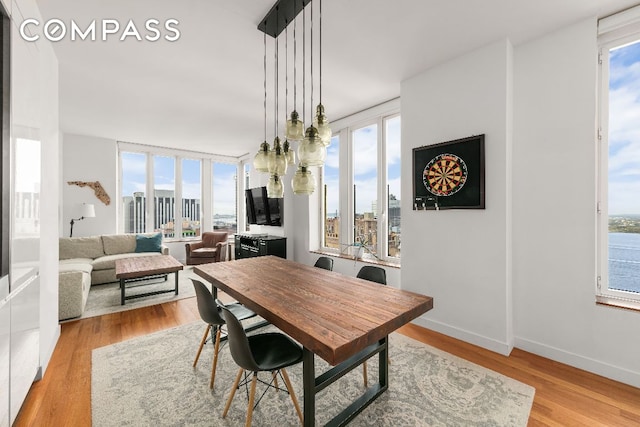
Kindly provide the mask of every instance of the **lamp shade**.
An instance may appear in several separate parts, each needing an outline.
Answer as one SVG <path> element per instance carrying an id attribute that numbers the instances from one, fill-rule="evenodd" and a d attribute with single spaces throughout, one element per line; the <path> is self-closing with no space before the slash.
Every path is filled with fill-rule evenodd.
<path id="1" fill-rule="evenodd" d="M 322 142 L 325 146 L 329 146 L 331 141 L 332 133 L 331 129 L 329 125 L 329 121 L 324 113 L 324 107 L 322 104 L 318 104 L 316 111 L 316 115 L 313 122 L 313 126 L 317 129 L 318 135 Z"/>
<path id="2" fill-rule="evenodd" d="M 299 145 L 298 152 L 300 163 L 306 166 L 323 166 L 326 156 L 326 147 L 322 142 L 318 135 L 318 131 L 315 127 L 311 126 L 307 128 L 305 137 Z"/>
<path id="3" fill-rule="evenodd" d="M 284 194 L 283 183 L 278 175 L 271 175 L 267 187 L 267 198 L 282 198 Z"/>
<path id="4" fill-rule="evenodd" d="M 294 194 L 299 195 L 307 194 L 308 195 L 312 194 L 315 190 L 315 180 L 310 170 L 309 170 L 304 166 L 301 165 L 294 175 L 292 182 L 292 187 Z"/>
<path id="5" fill-rule="evenodd" d="M 261 144 L 260 149 L 254 158 L 253 163 L 254 168 L 259 172 L 268 172 L 268 166 L 269 144 L 265 141 Z"/>
<path id="6" fill-rule="evenodd" d="M 95 208 L 93 204 L 89 204 L 83 203 L 82 206 L 82 210 L 81 217 L 87 218 L 91 218 L 95 217 Z"/>
<path id="7" fill-rule="evenodd" d="M 281 147 L 280 141 L 279 137 L 275 137 L 273 149 L 269 152 L 268 157 L 268 172 L 273 175 L 284 176 L 287 170 L 287 160 L 285 155 Z"/>
<path id="8" fill-rule="evenodd" d="M 298 113 L 294 110 L 291 114 L 291 118 L 287 120 L 285 133 L 285 137 L 293 141 L 301 141 L 304 137 L 304 124 L 299 118 Z"/>

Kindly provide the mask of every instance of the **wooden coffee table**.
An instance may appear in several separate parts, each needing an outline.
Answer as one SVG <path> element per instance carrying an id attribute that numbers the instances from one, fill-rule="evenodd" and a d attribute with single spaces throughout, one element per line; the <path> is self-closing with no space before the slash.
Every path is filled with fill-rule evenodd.
<path id="1" fill-rule="evenodd" d="M 116 272 L 116 278 L 120 279 L 121 301 L 121 305 L 125 305 L 125 300 L 137 298 L 164 293 L 173 292 L 177 295 L 179 290 L 178 285 L 179 281 L 178 272 L 183 269 L 183 265 L 170 255 L 158 255 L 156 256 L 147 256 L 127 258 L 116 260 L 115 266 Z M 165 276 L 165 280 L 168 273 L 175 273 L 175 288 L 160 290 L 128 296 L 125 295 L 126 284 L 131 282 Z"/>

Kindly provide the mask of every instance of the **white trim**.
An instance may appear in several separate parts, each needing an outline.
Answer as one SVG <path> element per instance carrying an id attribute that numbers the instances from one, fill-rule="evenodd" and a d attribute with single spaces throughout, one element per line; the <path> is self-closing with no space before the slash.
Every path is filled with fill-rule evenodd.
<path id="1" fill-rule="evenodd" d="M 446 335 L 484 348 L 497 353 L 507 356 L 511 353 L 513 346 L 508 343 L 499 341 L 488 337 L 477 334 L 430 319 L 425 318 L 424 315 L 411 322 L 423 327 Z"/>
<path id="2" fill-rule="evenodd" d="M 633 371 L 574 353 L 565 351 L 555 347 L 522 338 L 515 337 L 515 347 L 528 352 L 578 368 L 630 385 L 636 387 L 640 387 L 640 373 Z"/>
<path id="3" fill-rule="evenodd" d="M 248 156 L 248 154 L 238 157 L 227 156 L 201 152 L 171 148 L 135 143 L 121 141 L 117 141 L 118 149 L 120 151 L 143 153 L 150 153 L 154 155 L 195 159 L 209 160 L 213 162 L 235 164 L 239 162 L 242 157 Z"/>
<path id="4" fill-rule="evenodd" d="M 620 12 L 603 18 L 598 21 L 598 36 L 610 33 L 631 25 L 640 24 L 640 6 L 636 6 Z"/>

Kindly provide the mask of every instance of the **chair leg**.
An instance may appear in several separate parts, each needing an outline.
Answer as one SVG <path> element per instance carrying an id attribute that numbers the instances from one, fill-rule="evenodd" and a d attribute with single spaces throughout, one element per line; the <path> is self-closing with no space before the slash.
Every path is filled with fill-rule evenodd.
<path id="1" fill-rule="evenodd" d="M 364 361 L 362 367 L 363 365 L 363 376 L 364 386 L 367 387 L 368 387 L 368 380 L 367 369 L 367 365 L 366 361 Z"/>
<path id="2" fill-rule="evenodd" d="M 221 327 L 217 325 L 216 330 L 214 352 L 214 356 L 213 360 L 211 378 L 209 386 L 210 389 L 213 389 L 214 385 L 216 369 L 217 365 L 220 344 L 221 334 Z"/>
<path id="3" fill-rule="evenodd" d="M 253 410 L 254 409 L 255 393 L 257 381 L 257 372 L 253 372 L 250 390 L 249 400 L 247 413 L 247 417 L 245 427 L 249 427 L 251 426 Z"/>
<path id="4" fill-rule="evenodd" d="M 231 389 L 230 394 L 225 407 L 223 413 L 222 417 L 225 418 L 231 405 L 232 401 L 241 379 L 243 372 L 244 374 L 244 369 L 240 368 L 237 375 L 236 379 Z"/>
<path id="5" fill-rule="evenodd" d="M 195 359 L 193 363 L 193 367 L 195 368 L 199 359 L 202 350 L 207 338 L 209 332 L 211 327 L 211 325 L 207 325 L 207 327 L 205 331 L 199 346 Z"/>
<path id="6" fill-rule="evenodd" d="M 294 405 L 295 408 L 301 422 L 301 424 L 304 424 L 304 421 L 302 413 L 297 400 L 292 386 L 288 375 L 285 369 L 281 369 L 281 370 L 284 381 Z"/>
<path id="7" fill-rule="evenodd" d="M 276 392 L 280 391 L 279 390 L 278 382 L 277 377 L 277 372 L 279 371 L 272 371 L 272 376 L 274 383 L 274 384 L 276 388 Z"/>

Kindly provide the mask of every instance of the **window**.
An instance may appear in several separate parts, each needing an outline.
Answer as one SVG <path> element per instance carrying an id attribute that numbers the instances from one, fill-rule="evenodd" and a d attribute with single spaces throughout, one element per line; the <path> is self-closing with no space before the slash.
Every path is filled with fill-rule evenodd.
<path id="1" fill-rule="evenodd" d="M 401 251 L 401 222 L 400 155 L 401 151 L 399 99 L 332 124 L 334 134 L 321 175 L 322 185 L 321 197 L 323 217 L 321 224 L 321 245 L 323 250 L 398 263 Z"/>
<path id="2" fill-rule="evenodd" d="M 153 178 L 154 186 L 154 212 L 153 231 L 157 232 L 161 230 L 164 238 L 170 238 L 174 237 L 178 227 L 176 226 L 175 187 L 175 158 L 164 156 L 153 156 L 153 170 L 154 174 Z"/>
<path id="3" fill-rule="evenodd" d="M 333 136 L 330 145 L 327 149 L 327 155 L 324 166 L 324 187 L 323 191 L 324 199 L 323 209 L 324 215 L 323 247 L 340 250 L 340 201 L 339 197 L 340 189 L 340 182 L 339 171 L 340 157 L 339 152 L 340 144 L 340 140 L 339 136 Z"/>
<path id="4" fill-rule="evenodd" d="M 126 233 L 141 233 L 146 231 L 146 200 L 145 196 L 146 188 L 146 155 L 141 153 L 121 152 L 121 186 L 122 202 L 121 209 L 123 225 L 123 231 Z"/>
<path id="5" fill-rule="evenodd" d="M 400 204 L 401 186 L 401 147 L 400 116 L 397 116 L 385 119 L 385 131 L 387 175 L 387 257 L 400 258 L 401 242 L 401 208 Z"/>
<path id="6" fill-rule="evenodd" d="M 182 159 L 182 202 L 181 206 L 182 210 L 182 237 L 195 237 L 200 236 L 201 212 L 201 196 L 202 192 L 201 181 L 201 161 L 193 159 Z"/>
<path id="7" fill-rule="evenodd" d="M 219 231 L 225 231 L 229 234 L 234 234 L 237 230 L 237 216 L 236 212 L 237 206 L 237 166 L 234 164 L 214 163 L 212 176 L 213 202 L 213 229 Z"/>
<path id="8" fill-rule="evenodd" d="M 599 193 L 599 242 L 598 249 L 599 259 L 597 289 L 597 296 L 615 300 L 640 302 L 640 200 L 638 196 L 640 189 L 640 120 L 640 30 L 618 28 L 614 31 L 602 31 L 604 19 L 600 21 L 601 96 L 600 101 Z"/>
<path id="9" fill-rule="evenodd" d="M 239 159 L 230 157 L 209 155 L 202 153 L 119 142 L 120 174 L 120 196 L 119 204 L 121 224 L 118 229 L 125 233 L 162 232 L 165 239 L 197 239 L 205 231 L 223 228 L 234 234 L 237 227 L 237 191 L 236 176 Z M 153 194 L 153 199 L 147 203 L 147 194 Z"/>
<path id="10" fill-rule="evenodd" d="M 352 131 L 353 169 L 353 197 L 355 201 L 353 218 L 354 224 L 354 243 L 364 249 L 362 255 L 367 253 L 371 255 L 377 255 L 378 194 L 377 141 L 377 125 L 373 124 Z"/>

